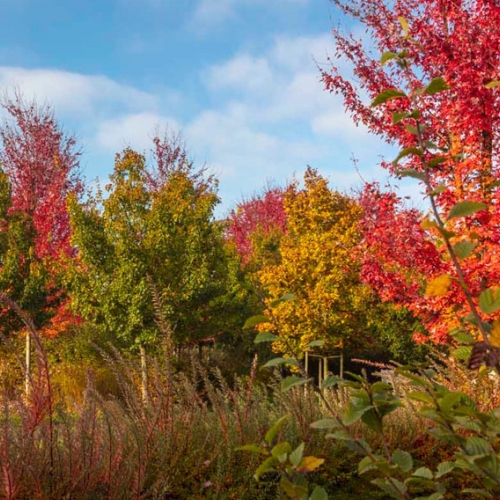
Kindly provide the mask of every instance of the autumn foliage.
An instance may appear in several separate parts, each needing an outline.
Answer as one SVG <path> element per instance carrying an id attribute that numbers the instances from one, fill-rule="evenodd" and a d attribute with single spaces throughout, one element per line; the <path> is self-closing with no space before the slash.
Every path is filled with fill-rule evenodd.
<path id="1" fill-rule="evenodd" d="M 309 167 L 304 176 L 304 189 L 295 184 L 286 189 L 283 201 L 288 230 L 281 240 L 277 262 L 268 262 L 258 272 L 259 283 L 265 292 L 266 313 L 272 322 L 261 326 L 267 331 L 275 332 L 280 337 L 273 347 L 290 355 L 303 352 L 310 342 L 322 339 L 331 350 L 355 344 L 361 345 L 363 341 L 359 336 L 359 332 L 367 329 L 371 291 L 360 282 L 358 265 L 353 250 L 359 242 L 360 235 L 357 224 L 362 211 L 354 199 L 330 189 L 326 180 Z M 276 300 L 288 293 L 294 294 L 295 299 L 276 304 Z"/>
<path id="2" fill-rule="evenodd" d="M 66 208 L 66 199 L 69 193 L 80 194 L 83 187 L 79 175 L 79 155 L 75 138 L 64 133 L 56 121 L 52 109 L 40 106 L 35 102 L 27 103 L 19 94 L 13 99 L 7 99 L 2 105 L 11 118 L 0 129 L 2 148 L 0 152 L 0 160 L 11 185 L 11 202 L 10 213 L 19 212 L 31 218 L 34 232 L 34 250 L 37 258 L 42 259 L 46 257 L 57 258 L 60 252 L 71 254 L 69 220 Z"/>
<path id="3" fill-rule="evenodd" d="M 260 250 L 264 245 L 276 240 L 286 232 L 286 215 L 283 203 L 284 190 L 277 187 L 269 187 L 260 195 L 255 195 L 249 199 L 239 203 L 237 207 L 230 212 L 226 234 L 227 238 L 234 244 L 242 260 L 247 265 L 252 258 L 262 259 Z"/>
<path id="4" fill-rule="evenodd" d="M 74 137 L 64 133 L 55 119 L 51 109 L 26 102 L 19 93 L 12 99 L 6 98 L 2 104 L 9 117 L 0 127 L 0 160 L 2 165 L 1 182 L 1 250 L 0 287 L 31 314 L 38 328 L 47 327 L 54 335 L 76 320 L 67 310 L 67 298 L 58 277 L 62 257 L 75 255 L 70 242 L 69 218 L 66 205 L 68 195 L 72 194 L 78 197 L 83 189 L 79 174 L 79 155 Z M 2 313 L 2 322 L 7 334 L 20 328 L 18 320 L 6 308 Z M 51 324 L 51 318 L 65 316 L 65 321 L 54 320 Z"/>
<path id="5" fill-rule="evenodd" d="M 18 96 L 3 103 L 11 119 L 0 128 L 2 176 L 2 232 L 0 243 L 4 257 L 0 284 L 30 311 L 39 314 L 39 324 L 53 335 L 67 326 L 71 310 L 110 330 L 118 330 L 127 343 L 143 343 L 158 334 L 149 280 L 159 287 L 164 315 L 186 331 L 176 334 L 179 340 L 212 333 L 209 323 L 215 320 L 214 310 L 249 287 L 285 333 L 302 345 L 317 335 L 338 346 L 368 331 L 374 320 L 363 316 L 363 307 L 375 297 L 408 311 L 423 321 L 430 339 L 439 343 L 448 342 L 448 331 L 468 312 L 462 284 L 455 275 L 455 266 L 448 254 L 448 243 L 461 252 L 464 282 L 476 302 L 480 292 L 499 281 L 498 246 L 500 235 L 497 146 L 499 113 L 498 62 L 500 6 L 481 0 L 394 0 L 333 0 L 336 6 L 365 26 L 373 37 L 370 45 L 335 28 L 337 56 L 351 61 L 355 80 L 339 71 L 334 60 L 321 73 L 327 91 L 340 93 L 352 118 L 402 149 L 396 161 L 383 163 L 395 176 L 409 176 L 421 181 L 444 221 L 442 227 L 418 211 L 405 206 L 397 196 L 370 183 L 357 198 L 333 192 L 314 169 L 306 170 L 304 190 L 296 184 L 284 188 L 270 187 L 238 205 L 223 223 L 213 221 L 217 182 L 202 169 L 194 170 L 180 137 L 154 138 L 151 159 L 130 149 L 117 156 L 114 173 L 105 189 L 81 203 L 82 183 L 78 175 L 79 155 L 74 138 L 61 131 L 50 109 L 25 102 Z M 454 217 L 450 211 L 461 202 L 485 204 L 465 217 Z M 283 293 L 294 293 L 298 299 L 271 310 L 270 304 Z M 446 284 L 434 294 L 432 283 Z M 229 261 L 236 252 L 241 266 Z M 224 271 L 231 275 L 224 285 Z"/>
<path id="6" fill-rule="evenodd" d="M 500 7 L 494 2 L 452 0 L 401 1 L 369 0 L 361 2 L 333 1 L 343 12 L 363 23 L 371 34 L 377 54 L 353 36 L 334 31 L 339 56 L 347 58 L 352 64 L 359 86 L 355 87 L 350 78 L 341 74 L 332 60 L 332 67 L 322 72 L 326 89 L 343 95 L 346 108 L 356 122 L 362 122 L 374 133 L 399 146 L 402 151 L 394 163 L 383 163 L 393 174 L 429 180 L 424 187 L 427 195 L 431 195 L 450 232 L 452 245 L 466 245 L 472 249 L 462 263 L 465 282 L 472 295 L 478 296 L 481 291 L 499 282 L 500 270 L 497 257 L 499 236 L 497 134 L 500 106 L 497 84 L 500 35 L 495 27 L 500 17 Z M 392 300 L 408 308 L 424 320 L 432 339 L 437 342 L 447 341 L 448 328 L 458 325 L 458 318 L 465 316 L 469 307 L 454 274 L 443 236 L 433 223 L 425 223 L 422 230 L 419 214 L 405 208 L 393 194 L 384 194 L 370 186 L 363 193 L 362 203 L 365 209 L 364 239 L 367 249 L 363 270 L 364 279 L 386 300 Z M 450 211 L 456 204 L 464 202 L 484 203 L 488 210 L 476 211 L 467 218 L 455 218 Z M 451 275 L 450 285 L 443 294 L 424 296 L 425 284 L 444 274 Z M 361 95 L 368 95 L 368 103 Z"/>

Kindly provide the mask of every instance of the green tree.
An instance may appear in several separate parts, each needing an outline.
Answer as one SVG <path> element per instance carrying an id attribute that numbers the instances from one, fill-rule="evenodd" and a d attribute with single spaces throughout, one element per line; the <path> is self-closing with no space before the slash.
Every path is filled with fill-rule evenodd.
<path id="1" fill-rule="evenodd" d="M 228 327 L 228 316 L 224 311 L 237 293 L 230 289 L 233 273 L 228 270 L 222 226 L 213 219 L 213 211 L 219 200 L 216 193 L 216 182 L 211 178 L 207 178 L 187 160 L 184 152 L 175 154 L 165 160 L 164 148 L 169 145 L 164 141 L 156 140 L 155 169 L 147 168 L 145 156 L 128 149 L 116 157 L 115 169 L 106 188 L 107 196 L 100 192 L 81 205 L 75 198 L 69 202 L 70 219 L 73 232 L 73 242 L 78 249 L 77 259 L 68 266 L 67 280 L 74 309 L 109 335 L 113 335 L 123 347 L 142 351 L 157 344 L 162 337 L 161 332 L 170 331 L 171 337 L 162 341 L 178 344 L 220 334 Z M 159 328 L 159 318 L 165 328 Z"/>

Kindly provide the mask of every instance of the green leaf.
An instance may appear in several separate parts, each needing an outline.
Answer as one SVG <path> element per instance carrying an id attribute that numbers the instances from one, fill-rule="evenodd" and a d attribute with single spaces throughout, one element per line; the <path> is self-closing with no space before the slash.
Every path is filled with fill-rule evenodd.
<path id="1" fill-rule="evenodd" d="M 472 493 L 472 494 L 480 496 L 484 498 L 491 499 L 495 498 L 491 493 L 484 489 L 470 488 L 466 488 L 463 490 L 461 490 L 465 493 Z"/>
<path id="2" fill-rule="evenodd" d="M 490 288 L 485 290 L 480 294 L 479 301 L 479 305 L 482 311 L 486 314 L 491 314 L 497 311 L 500 307 L 500 290 L 497 288 L 494 289 Z"/>
<path id="3" fill-rule="evenodd" d="M 258 324 L 266 323 L 270 322 L 269 318 L 263 315 L 256 315 L 247 319 L 243 327 L 243 329 L 247 329 L 252 327 Z"/>
<path id="4" fill-rule="evenodd" d="M 458 258 L 462 260 L 468 257 L 473 251 L 476 247 L 477 246 L 476 244 L 471 242 L 472 241 L 461 241 L 463 242 L 456 243 L 453 247 L 453 249 Z"/>
<path id="5" fill-rule="evenodd" d="M 317 340 L 310 342 L 306 347 L 308 348 L 319 347 L 323 346 L 325 343 L 325 341 L 323 340 Z"/>
<path id="6" fill-rule="evenodd" d="M 409 115 L 407 112 L 394 112 L 392 116 L 392 121 L 394 125 L 398 124 L 399 123 L 404 119 L 410 116 Z"/>
<path id="7" fill-rule="evenodd" d="M 269 457 L 259 466 L 255 472 L 254 477 L 257 480 L 259 480 L 261 476 L 268 472 L 274 471 L 274 467 L 278 464 L 278 462 L 276 458 L 271 456 L 272 457 Z"/>
<path id="8" fill-rule="evenodd" d="M 407 169 L 405 170 L 398 170 L 397 169 L 396 174 L 401 177 L 409 177 L 424 181 L 426 180 L 426 174 L 423 172 L 418 171 L 414 169 Z"/>
<path id="9" fill-rule="evenodd" d="M 291 445 L 287 442 L 280 442 L 273 447 L 271 451 L 271 455 L 276 458 L 278 459 L 283 455 L 290 453 L 292 449 Z"/>
<path id="10" fill-rule="evenodd" d="M 313 491 L 310 497 L 310 500 L 328 500 L 328 496 L 327 493 L 324 488 L 320 487 L 321 486 L 316 486 Z"/>
<path id="11" fill-rule="evenodd" d="M 460 331 L 456 333 L 450 333 L 452 337 L 453 337 L 455 341 L 462 344 L 471 345 L 475 343 L 475 340 L 473 336 L 469 333 L 465 331 Z"/>
<path id="12" fill-rule="evenodd" d="M 424 218 L 424 219 L 421 224 L 422 229 L 439 228 L 437 222 L 428 218 Z"/>
<path id="13" fill-rule="evenodd" d="M 441 477 L 447 474 L 453 470 L 456 466 L 456 464 L 452 462 L 446 461 L 438 464 L 437 469 L 436 476 L 435 474 L 436 479 Z"/>
<path id="14" fill-rule="evenodd" d="M 265 442 L 271 445 L 281 428 L 289 417 L 289 415 L 285 415 L 278 420 L 267 432 L 265 436 Z"/>
<path id="15" fill-rule="evenodd" d="M 424 143 L 424 147 L 428 150 L 435 150 L 440 149 L 436 144 L 429 140 L 425 140 Z"/>
<path id="16" fill-rule="evenodd" d="M 382 66 L 384 65 L 391 60 L 396 59 L 398 56 L 398 54 L 393 52 L 388 51 L 383 53 L 380 59 L 380 62 Z"/>
<path id="17" fill-rule="evenodd" d="M 425 387 L 427 385 L 425 379 L 420 375 L 415 374 L 410 372 L 406 369 L 402 368 L 403 369 L 396 369 L 395 373 L 404 377 L 410 380 L 416 385 Z"/>
<path id="18" fill-rule="evenodd" d="M 290 376 L 288 377 L 287 377 L 282 381 L 281 386 L 282 391 L 284 391 L 288 390 L 293 387 L 307 384 L 309 382 L 315 380 L 311 377 L 312 378 L 306 378 L 295 376 Z"/>
<path id="19" fill-rule="evenodd" d="M 371 104 L 372 107 L 374 107 L 384 103 L 390 100 L 398 98 L 404 98 L 408 96 L 405 93 L 396 89 L 387 89 L 380 93 L 374 100 Z"/>
<path id="20" fill-rule="evenodd" d="M 482 432 L 482 428 L 480 424 L 476 421 L 469 417 L 465 416 L 455 416 L 455 419 L 462 429 L 469 430 L 473 431 L 480 434 Z M 457 411 L 461 411 L 464 407 L 459 407 L 461 408 L 457 408 Z"/>
<path id="21" fill-rule="evenodd" d="M 272 308 L 276 307 L 280 304 L 284 302 L 295 300 L 297 299 L 296 295 L 291 293 L 288 293 L 281 296 L 281 297 L 273 301 L 270 305 Z"/>
<path id="22" fill-rule="evenodd" d="M 369 428 L 377 433 L 381 433 L 383 429 L 383 425 L 381 416 L 375 412 L 374 408 L 369 408 L 362 413 L 361 418 L 362 420 Z"/>
<path id="23" fill-rule="evenodd" d="M 419 467 L 413 474 L 413 476 L 420 477 L 428 479 L 433 479 L 433 474 L 431 470 L 429 468 L 425 467 Z"/>
<path id="24" fill-rule="evenodd" d="M 429 95 L 433 95 L 440 92 L 447 90 L 451 88 L 442 77 L 439 77 L 435 78 L 424 88 L 423 93 Z"/>
<path id="25" fill-rule="evenodd" d="M 376 469 L 377 468 L 374 462 L 371 457 L 367 456 L 366 456 L 359 462 L 358 467 L 358 474 L 362 474 L 370 470 Z"/>
<path id="26" fill-rule="evenodd" d="M 355 408 L 353 406 L 350 402 L 346 408 L 344 412 L 343 419 L 344 425 L 350 425 L 360 420 L 362 416 L 366 411 L 370 409 L 370 406 L 361 409 Z"/>
<path id="27" fill-rule="evenodd" d="M 327 418 L 313 422 L 311 425 L 312 428 L 317 429 L 328 429 L 337 428 L 341 425 L 340 424 L 337 419 Z"/>
<path id="28" fill-rule="evenodd" d="M 402 498 L 406 498 L 407 491 L 407 487 L 402 483 L 395 478 L 391 478 L 390 482 L 387 478 L 377 478 L 372 481 L 372 483 L 377 485 L 383 491 L 388 494 L 392 497 L 398 499 Z"/>
<path id="29" fill-rule="evenodd" d="M 442 184 L 437 185 L 429 194 L 433 196 L 439 195 L 440 194 L 447 190 L 447 186 L 445 184 L 441 183 Z"/>
<path id="30" fill-rule="evenodd" d="M 406 130 L 412 134 L 417 136 L 417 135 L 425 133 L 426 127 L 424 124 L 419 124 L 418 126 L 408 125 L 405 128 Z"/>
<path id="31" fill-rule="evenodd" d="M 455 205 L 450 211 L 447 217 L 447 220 L 457 217 L 462 217 L 470 215 L 483 210 L 487 209 L 489 207 L 485 203 L 470 201 L 463 201 L 465 202 L 460 202 Z"/>
<path id="32" fill-rule="evenodd" d="M 452 231 L 446 230 L 448 229 L 441 227 L 439 227 L 437 228 L 440 234 L 447 240 L 448 240 L 454 236 L 455 236 L 455 233 Z"/>
<path id="33" fill-rule="evenodd" d="M 487 188 L 488 190 L 492 190 L 497 187 L 500 186 L 500 180 L 496 180 L 488 184 Z"/>
<path id="34" fill-rule="evenodd" d="M 444 494 L 440 492 L 436 492 L 429 495 L 427 496 L 415 497 L 414 500 L 440 500 L 444 498 Z"/>
<path id="35" fill-rule="evenodd" d="M 491 329 L 491 325 L 487 323 L 481 321 L 479 317 L 478 319 L 474 314 L 471 313 L 467 315 L 462 319 L 467 322 L 474 325 L 479 328 L 481 324 L 486 330 Z"/>
<path id="36" fill-rule="evenodd" d="M 407 156 L 412 155 L 422 156 L 423 154 L 422 150 L 420 148 L 414 147 L 408 147 L 401 151 L 393 162 L 392 161 L 393 165 L 397 165 L 400 159 L 401 159 Z"/>
<path id="37" fill-rule="evenodd" d="M 427 165 L 432 168 L 446 161 L 447 159 L 446 157 L 440 156 L 436 156 L 427 162 Z"/>
<path id="38" fill-rule="evenodd" d="M 295 450 L 290 453 L 289 458 L 291 464 L 296 467 L 297 466 L 301 463 L 303 456 L 305 445 L 306 444 L 302 442 Z"/>
<path id="39" fill-rule="evenodd" d="M 280 487 L 290 498 L 299 500 L 304 498 L 308 494 L 308 490 L 307 486 L 294 484 L 285 478 L 283 476 L 280 481 Z"/>
<path id="40" fill-rule="evenodd" d="M 366 454 L 371 452 L 371 449 L 369 445 L 366 441 L 362 439 L 356 438 L 356 440 L 346 440 L 344 443 L 347 448 L 357 453 L 359 453 Z"/>
<path id="41" fill-rule="evenodd" d="M 380 381 L 373 383 L 371 386 L 371 390 L 373 394 L 381 393 L 387 391 L 392 390 L 392 386 L 385 382 Z"/>
<path id="42" fill-rule="evenodd" d="M 409 399 L 410 399 L 421 402 L 430 404 L 434 404 L 434 401 L 432 397 L 428 394 L 424 392 L 420 391 L 413 391 L 408 394 Z"/>
<path id="43" fill-rule="evenodd" d="M 392 456 L 392 462 L 397 465 L 400 466 L 403 472 L 407 473 L 412 469 L 413 465 L 413 461 L 412 456 L 408 452 L 397 449 L 394 452 Z"/>
<path id="44" fill-rule="evenodd" d="M 339 377 L 334 375 L 329 375 L 323 382 L 322 384 L 322 388 L 325 389 L 340 383 L 344 380 Z"/>
<path id="45" fill-rule="evenodd" d="M 492 81 L 484 85 L 484 87 L 490 89 L 490 88 L 494 88 L 500 86 L 500 81 Z"/>
<path id="46" fill-rule="evenodd" d="M 269 455 L 268 451 L 254 444 L 249 444 L 236 448 L 237 451 L 247 451 L 264 455 Z"/>
<path id="47" fill-rule="evenodd" d="M 405 17 L 399 16 L 398 19 L 400 23 L 404 33 L 405 37 L 408 38 L 409 36 L 409 26 L 407 21 Z"/>
<path id="48" fill-rule="evenodd" d="M 456 405 L 463 399 L 463 394 L 459 392 L 450 392 L 445 395 L 441 400 L 440 398 L 439 404 L 440 408 L 443 413 L 447 413 L 451 411 L 455 405 Z"/>
<path id="49" fill-rule="evenodd" d="M 291 365 L 299 367 L 300 366 L 298 361 L 294 359 L 290 358 L 284 358 L 280 357 L 278 358 L 274 358 L 265 363 L 265 364 L 262 366 L 267 368 L 272 367 L 278 366 L 284 364 L 291 364 Z"/>
<path id="50" fill-rule="evenodd" d="M 472 347 L 470 346 L 461 346 L 452 351 L 451 355 L 454 359 L 463 360 L 467 360 L 470 358 L 472 351 Z"/>
<path id="51" fill-rule="evenodd" d="M 472 437 L 467 438 L 465 442 L 465 449 L 469 455 L 489 455 L 494 453 L 492 448 L 490 444 L 484 439 L 474 436 L 470 436 Z"/>
<path id="52" fill-rule="evenodd" d="M 344 441 L 352 440 L 353 439 L 349 432 L 343 429 L 340 429 L 340 430 L 330 433 L 325 436 L 326 438 L 339 440 Z"/>
<path id="53" fill-rule="evenodd" d="M 275 335 L 268 332 L 262 332 L 257 335 L 254 340 L 254 343 L 272 342 L 278 339 L 279 338 Z"/>

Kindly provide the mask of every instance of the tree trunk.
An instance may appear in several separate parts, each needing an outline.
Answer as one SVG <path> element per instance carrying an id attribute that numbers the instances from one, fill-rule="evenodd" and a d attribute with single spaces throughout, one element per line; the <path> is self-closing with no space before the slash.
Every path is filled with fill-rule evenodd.
<path id="1" fill-rule="evenodd" d="M 143 404 L 146 406 L 149 400 L 148 393 L 148 372 L 146 352 L 145 346 L 141 345 L 140 347 L 141 369 L 141 389 Z"/>
<path id="2" fill-rule="evenodd" d="M 25 348 L 25 394 L 27 398 L 30 395 L 31 381 L 31 334 L 27 329 L 26 333 Z"/>

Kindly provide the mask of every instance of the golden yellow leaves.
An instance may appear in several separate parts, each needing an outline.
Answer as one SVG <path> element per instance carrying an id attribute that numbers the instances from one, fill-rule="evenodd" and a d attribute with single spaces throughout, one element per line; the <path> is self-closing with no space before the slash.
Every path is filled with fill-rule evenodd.
<path id="1" fill-rule="evenodd" d="M 274 343 L 273 348 L 285 353 L 291 347 L 304 351 L 312 340 L 324 339 L 327 347 L 332 348 L 349 341 L 357 332 L 366 330 L 367 303 L 358 298 L 365 295 L 365 287 L 360 283 L 357 265 L 352 255 L 360 237 L 357 224 L 361 213 L 360 208 L 353 199 L 329 189 L 327 181 L 309 168 L 304 177 L 305 189 L 299 189 L 297 185 L 292 185 L 285 195 L 284 203 L 287 215 L 288 232 L 280 241 L 278 264 L 266 262 L 257 274 L 260 284 L 270 296 L 265 302 L 271 310 L 274 323 L 269 331 L 279 334 L 279 341 Z M 272 306 L 273 300 L 285 293 L 294 293 L 298 300 Z"/>
<path id="2" fill-rule="evenodd" d="M 432 281 L 428 282 L 426 289 L 425 294 L 429 296 L 442 296 L 446 294 L 453 280 L 450 275 L 446 274 L 433 279 Z"/>
<path id="3" fill-rule="evenodd" d="M 312 456 L 305 456 L 297 468 L 298 472 L 304 473 L 313 471 L 320 467 L 325 461 L 325 459 Z"/>
<path id="4" fill-rule="evenodd" d="M 496 319 L 493 323 L 492 326 L 492 330 L 491 330 L 489 339 L 492 345 L 496 347 L 500 347 L 500 319 Z"/>

